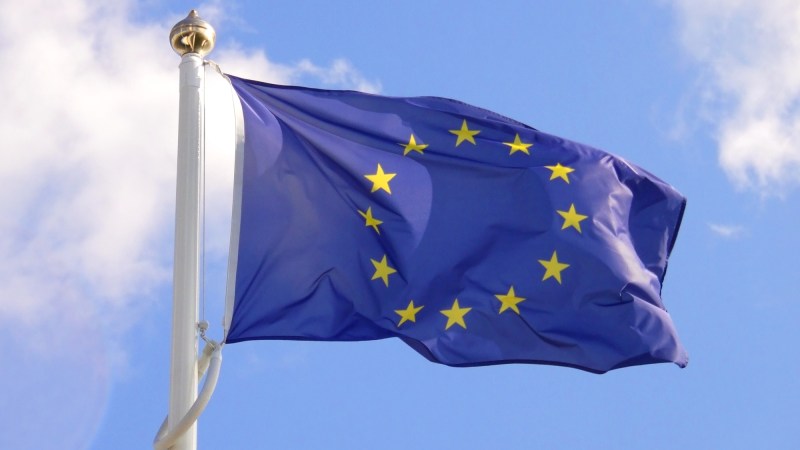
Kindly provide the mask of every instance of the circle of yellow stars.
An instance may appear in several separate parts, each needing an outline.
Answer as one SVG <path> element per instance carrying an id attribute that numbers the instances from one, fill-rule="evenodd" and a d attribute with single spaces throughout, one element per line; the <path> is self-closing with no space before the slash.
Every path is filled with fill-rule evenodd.
<path id="1" fill-rule="evenodd" d="M 377 195 L 392 195 L 390 183 L 398 173 L 387 172 L 379 162 L 374 172 L 363 175 L 371 184 L 369 193 Z M 560 260 L 556 249 L 547 259 L 538 259 L 538 263 L 543 267 L 544 271 L 541 282 L 552 280 L 560 285 L 563 283 L 562 273 L 571 265 Z M 466 316 L 474 308 L 461 305 L 456 297 L 450 307 L 439 311 L 446 319 L 444 326 L 445 331 L 456 325 L 467 330 Z M 581 223 L 590 217 L 578 212 L 575 204 L 571 203 L 562 210 L 556 210 L 557 215 L 563 219 L 561 230 L 570 230 L 582 234 Z M 518 295 L 512 284 L 505 293 L 500 293 L 493 295 L 499 303 L 498 314 L 502 314 L 508 311 L 521 315 L 519 305 L 527 299 Z M 389 287 L 391 276 L 397 274 L 397 270 L 391 266 L 386 253 L 379 259 L 369 259 L 374 269 L 371 280 L 379 282 Z M 465 143 L 477 145 L 476 138 L 482 131 L 477 129 L 471 129 L 467 120 L 463 118 L 460 128 L 447 130 L 456 137 L 454 146 L 457 148 Z M 416 323 L 418 314 L 424 309 L 425 305 L 417 305 L 412 298 L 405 308 L 393 310 L 399 317 L 396 325 L 398 328 L 408 323 Z M 543 166 L 550 171 L 549 181 L 570 184 L 570 175 L 574 173 L 575 169 L 558 162 L 554 165 Z M 509 148 L 509 157 L 518 154 L 529 155 L 534 144 L 526 141 L 516 132 L 513 140 L 501 143 Z M 429 145 L 422 142 L 415 134 L 411 133 L 407 141 L 398 143 L 403 149 L 403 156 L 414 154 L 423 155 Z M 365 227 L 372 228 L 379 236 L 381 226 L 384 222 L 375 216 L 370 205 L 364 210 L 356 210 L 363 219 Z"/>

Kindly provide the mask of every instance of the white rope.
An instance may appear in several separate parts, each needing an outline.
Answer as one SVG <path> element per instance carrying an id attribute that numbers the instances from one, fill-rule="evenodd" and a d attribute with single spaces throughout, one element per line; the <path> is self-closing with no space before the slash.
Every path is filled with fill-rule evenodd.
<path id="1" fill-rule="evenodd" d="M 194 424 L 209 402 L 217 383 L 219 376 L 222 357 L 221 353 L 222 345 L 212 340 L 208 340 L 198 361 L 198 380 L 202 377 L 204 373 L 208 371 L 203 387 L 194 403 L 181 420 L 171 429 L 167 432 L 168 416 L 163 422 L 154 439 L 153 446 L 155 450 L 166 450 L 170 447 Z"/>

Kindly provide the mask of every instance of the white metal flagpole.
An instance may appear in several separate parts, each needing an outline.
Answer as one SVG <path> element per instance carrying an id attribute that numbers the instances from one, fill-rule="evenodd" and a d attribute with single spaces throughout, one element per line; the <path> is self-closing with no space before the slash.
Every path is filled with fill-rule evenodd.
<path id="1" fill-rule="evenodd" d="M 177 165 L 175 238 L 173 284 L 173 309 L 168 430 L 174 429 L 193 405 L 197 397 L 198 375 L 197 366 L 198 344 L 198 321 L 200 228 L 202 192 L 201 188 L 204 147 L 204 117 L 203 102 L 204 72 L 203 59 L 214 47 L 216 34 L 213 28 L 192 10 L 187 17 L 175 25 L 169 36 L 173 48 L 181 56 L 180 75 L 179 134 Z M 197 427 L 193 425 L 170 447 L 175 450 L 196 450 Z"/>

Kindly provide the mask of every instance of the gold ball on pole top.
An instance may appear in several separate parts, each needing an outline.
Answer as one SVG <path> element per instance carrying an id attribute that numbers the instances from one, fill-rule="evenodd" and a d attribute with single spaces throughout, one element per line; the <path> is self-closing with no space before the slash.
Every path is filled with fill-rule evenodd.
<path id="1" fill-rule="evenodd" d="M 214 48 L 216 37 L 216 32 L 210 24 L 198 16 L 197 10 L 191 10 L 187 17 L 175 24 L 170 33 L 170 41 L 173 48 L 178 54 L 182 56 L 189 53 L 196 53 L 203 57 L 211 52 Z"/>

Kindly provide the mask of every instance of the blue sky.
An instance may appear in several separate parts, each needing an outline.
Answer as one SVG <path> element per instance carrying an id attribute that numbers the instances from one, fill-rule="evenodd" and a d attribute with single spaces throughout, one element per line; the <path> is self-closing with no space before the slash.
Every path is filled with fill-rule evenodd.
<path id="1" fill-rule="evenodd" d="M 721 0 L 509 2 L 289 2 L 121 2 L 105 7 L 85 0 L 0 2 L 2 76 L 0 195 L 0 338 L 5 343 L 0 372 L 0 449 L 147 449 L 168 407 L 171 274 L 179 59 L 168 44 L 169 28 L 194 7 L 218 29 L 217 49 L 209 56 L 229 73 L 273 82 L 368 90 L 388 95 L 434 95 L 455 98 L 507 115 L 544 131 L 605 149 L 648 169 L 680 190 L 689 201 L 662 295 L 691 359 L 686 370 L 665 364 L 624 369 L 599 376 L 567 368 L 526 365 L 457 369 L 431 364 L 397 340 L 358 343 L 249 342 L 226 346 L 219 387 L 199 423 L 199 449 L 292 448 L 304 449 L 426 448 L 631 448 L 800 448 L 800 353 L 797 349 L 800 304 L 796 288 L 800 214 L 800 110 L 800 8 L 793 1 Z M 213 130 L 208 159 L 206 318 L 213 324 L 208 334 L 219 339 L 230 201 L 231 159 L 225 130 Z M 224 91 L 217 84 L 208 103 L 223 115 Z"/>

